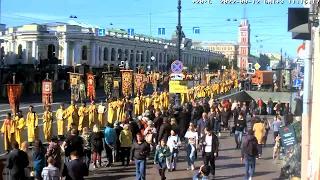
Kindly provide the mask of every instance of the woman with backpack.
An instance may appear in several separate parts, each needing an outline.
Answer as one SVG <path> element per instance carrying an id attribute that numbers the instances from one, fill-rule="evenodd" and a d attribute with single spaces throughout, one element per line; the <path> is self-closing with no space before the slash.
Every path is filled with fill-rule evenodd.
<path id="1" fill-rule="evenodd" d="M 266 144 L 269 130 L 270 130 L 271 125 L 266 116 L 263 117 L 264 129 L 265 127 L 264 136 L 264 145 L 266 148 Z"/>
<path id="2" fill-rule="evenodd" d="M 81 137 L 83 138 L 84 146 L 84 151 L 85 163 L 86 163 L 88 170 L 90 165 L 91 159 L 91 153 L 92 155 L 91 147 L 92 149 L 91 144 L 91 137 L 90 135 L 87 127 L 85 127 L 82 129 L 82 133 Z"/>
<path id="3" fill-rule="evenodd" d="M 97 168 L 96 162 L 98 158 L 99 167 L 101 167 L 102 166 L 101 155 L 104 148 L 103 149 L 103 145 L 104 141 L 103 142 L 104 134 L 100 131 L 100 127 L 98 125 L 94 125 L 93 130 L 93 131 L 90 138 L 91 139 L 90 143 L 91 141 L 93 156 L 93 168 Z"/>

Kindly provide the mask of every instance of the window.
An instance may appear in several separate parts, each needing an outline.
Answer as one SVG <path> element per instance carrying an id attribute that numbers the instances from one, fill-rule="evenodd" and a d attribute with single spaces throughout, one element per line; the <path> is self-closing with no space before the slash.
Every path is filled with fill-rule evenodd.
<path id="1" fill-rule="evenodd" d="M 48 59 L 50 59 L 54 57 L 55 57 L 55 46 L 53 44 L 49 44 L 51 45 L 48 45 L 48 54 L 47 55 Z"/>
<path id="2" fill-rule="evenodd" d="M 104 61 L 108 61 L 108 57 L 109 53 L 108 52 L 108 48 L 104 48 L 104 53 L 103 51 L 104 54 L 103 59 Z"/>
<path id="3" fill-rule="evenodd" d="M 245 50 L 243 48 L 242 52 L 243 56 L 245 54 Z"/>
<path id="4" fill-rule="evenodd" d="M 82 49 L 82 60 L 87 60 L 87 50 L 88 52 L 87 46 L 83 46 Z"/>
<path id="5" fill-rule="evenodd" d="M 22 45 L 20 44 L 19 43 L 18 50 L 18 59 L 22 59 L 23 53 L 22 49 Z"/>

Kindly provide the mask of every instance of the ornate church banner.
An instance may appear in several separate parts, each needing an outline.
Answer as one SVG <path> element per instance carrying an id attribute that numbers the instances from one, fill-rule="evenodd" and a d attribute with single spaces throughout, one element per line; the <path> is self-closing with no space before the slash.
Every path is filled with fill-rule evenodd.
<path id="1" fill-rule="evenodd" d="M 21 95 L 21 91 L 22 87 L 20 84 L 8 84 L 7 86 L 7 90 L 8 96 L 10 107 L 14 116 L 15 116 L 15 115 L 19 109 L 19 104 Z"/>
<path id="2" fill-rule="evenodd" d="M 52 81 L 50 79 L 46 79 L 42 81 L 42 102 L 44 105 L 48 105 L 52 104 Z"/>
<path id="3" fill-rule="evenodd" d="M 95 85 L 95 78 L 93 74 L 89 73 L 87 73 L 87 95 L 90 99 L 91 101 L 96 98 Z"/>
<path id="4" fill-rule="evenodd" d="M 122 89 L 123 95 L 128 96 L 128 95 L 132 95 L 132 72 L 134 71 L 130 70 L 121 70 L 122 74 Z"/>
<path id="5" fill-rule="evenodd" d="M 80 100 L 79 99 L 79 92 L 80 82 L 80 78 L 81 74 L 75 73 L 70 73 L 70 80 L 71 96 L 71 100 L 76 101 Z"/>
<path id="6" fill-rule="evenodd" d="M 145 80 L 144 74 L 135 74 L 134 79 L 134 90 L 135 94 L 140 93 L 143 91 L 144 87 L 144 78 Z"/>

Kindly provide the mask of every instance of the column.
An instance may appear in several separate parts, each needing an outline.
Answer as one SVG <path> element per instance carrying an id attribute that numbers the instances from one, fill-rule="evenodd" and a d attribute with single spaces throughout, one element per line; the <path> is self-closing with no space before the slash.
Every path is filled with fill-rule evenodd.
<path id="1" fill-rule="evenodd" d="M 32 41 L 32 61 L 35 62 L 38 60 L 38 63 L 40 63 L 38 57 L 38 45 L 37 41 Z"/>
<path id="2" fill-rule="evenodd" d="M 95 56 L 95 64 L 98 68 L 100 65 L 100 61 L 99 56 L 100 58 L 99 53 L 100 46 L 98 45 L 96 45 Z"/>
<path id="3" fill-rule="evenodd" d="M 91 61 L 90 65 L 93 66 L 95 66 L 96 60 L 96 43 L 92 43 L 91 46 Z"/>
<path id="4" fill-rule="evenodd" d="M 23 51 L 23 64 L 28 64 L 28 41 L 25 41 L 25 45 Z"/>
<path id="5" fill-rule="evenodd" d="M 75 63 L 79 64 L 81 63 L 80 56 L 80 43 L 79 41 L 75 41 L 74 43 L 73 50 L 73 64 Z"/>
<path id="6" fill-rule="evenodd" d="M 66 41 L 65 40 L 63 47 L 63 56 L 62 65 L 66 66 L 67 64 L 68 66 L 68 60 L 69 58 L 68 53 L 69 43 Z"/>

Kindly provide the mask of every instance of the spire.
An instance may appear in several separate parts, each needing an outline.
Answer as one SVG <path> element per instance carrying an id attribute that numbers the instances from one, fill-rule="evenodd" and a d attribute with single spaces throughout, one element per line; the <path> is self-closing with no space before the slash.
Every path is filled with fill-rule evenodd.
<path id="1" fill-rule="evenodd" d="M 243 14 L 242 20 L 243 19 L 247 19 L 246 5 L 244 5 Z"/>

